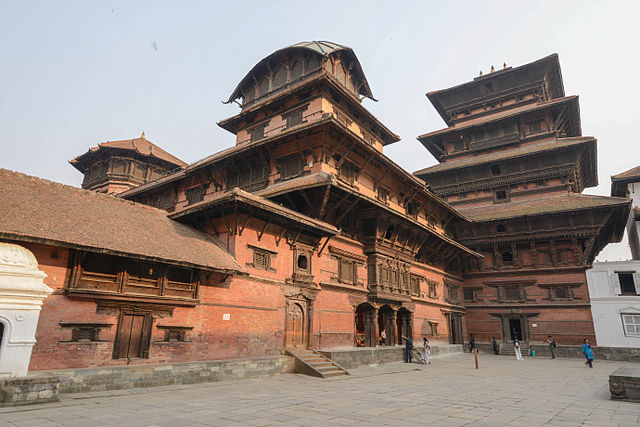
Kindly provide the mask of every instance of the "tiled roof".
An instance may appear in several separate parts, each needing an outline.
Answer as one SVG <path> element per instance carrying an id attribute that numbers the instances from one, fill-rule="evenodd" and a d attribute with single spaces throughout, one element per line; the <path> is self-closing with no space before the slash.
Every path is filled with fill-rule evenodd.
<path id="1" fill-rule="evenodd" d="M 638 179 L 640 180 L 640 166 L 638 166 L 626 171 L 618 174 L 611 177 L 612 181 L 616 181 Z"/>
<path id="2" fill-rule="evenodd" d="M 117 255 L 127 256 L 219 271 L 232 274 L 245 272 L 244 268 L 238 264 L 230 254 L 223 249 L 208 235 L 170 219 L 165 211 L 115 197 L 60 184 L 0 168 L 0 238 L 36 242 Z"/>
<path id="3" fill-rule="evenodd" d="M 460 208 L 461 212 L 473 221 L 487 221 L 504 219 L 525 216 L 531 216 L 562 212 L 573 211 L 601 207 L 605 207 L 624 206 L 629 204 L 628 200 L 623 198 L 571 193 L 567 194 L 553 195 L 546 197 L 540 197 L 506 203 L 502 203 L 481 207 Z"/>
<path id="4" fill-rule="evenodd" d="M 145 156 L 152 157 L 162 160 L 180 167 L 185 167 L 187 163 L 174 156 L 146 139 L 144 136 L 138 138 L 114 141 L 110 141 L 99 143 L 97 147 L 92 147 L 85 153 L 71 160 L 70 163 L 76 167 L 79 167 L 83 157 L 84 157 L 103 148 L 110 148 L 130 150 Z"/>
<path id="5" fill-rule="evenodd" d="M 332 225 L 322 221 L 314 219 L 290 209 L 279 205 L 262 197 L 250 193 L 237 187 L 229 191 L 222 192 L 208 199 L 189 206 L 170 215 L 171 218 L 176 218 L 183 217 L 191 213 L 219 205 L 219 204 L 231 201 L 238 201 L 243 203 L 277 215 L 286 219 L 286 220 L 295 222 L 308 228 L 319 230 L 324 233 L 334 235 L 338 233 L 338 229 Z"/>
<path id="6" fill-rule="evenodd" d="M 596 141 L 595 137 L 577 137 L 575 138 L 563 138 L 551 141 L 543 142 L 502 150 L 491 152 L 469 157 L 454 159 L 414 172 L 415 175 L 427 175 L 439 172 L 455 169 L 459 169 L 472 166 L 525 156 L 558 149 L 561 148 L 575 146 Z"/>

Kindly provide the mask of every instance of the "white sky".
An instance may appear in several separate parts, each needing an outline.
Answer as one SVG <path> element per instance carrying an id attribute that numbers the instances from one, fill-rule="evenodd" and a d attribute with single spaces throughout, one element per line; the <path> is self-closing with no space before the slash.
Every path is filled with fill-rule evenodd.
<path id="1" fill-rule="evenodd" d="M 82 176 L 66 162 L 102 141 L 138 137 L 144 129 L 148 139 L 189 163 L 234 144 L 234 138 L 215 123 L 238 112 L 238 106 L 221 104 L 255 63 L 275 50 L 300 41 L 327 40 L 353 47 L 378 102 L 364 101 L 364 105 L 403 140 L 385 149 L 386 154 L 410 172 L 437 163 L 415 139 L 417 135 L 445 127 L 424 93 L 472 80 L 482 69 L 486 74 L 492 65 L 522 65 L 555 52 L 559 54 L 566 95 L 579 94 L 584 134 L 598 137 L 599 187 L 588 189 L 587 193 L 609 195 L 610 176 L 640 165 L 640 143 L 635 136 L 639 118 L 637 76 L 640 66 L 640 2 L 542 1 L 538 2 L 456 1 L 441 2 L 317 1 L 185 1 L 181 2 L 139 1 L 0 1 L 0 167 L 78 186 Z M 625 242 L 607 247 L 598 259 L 619 260 L 631 257 Z"/>

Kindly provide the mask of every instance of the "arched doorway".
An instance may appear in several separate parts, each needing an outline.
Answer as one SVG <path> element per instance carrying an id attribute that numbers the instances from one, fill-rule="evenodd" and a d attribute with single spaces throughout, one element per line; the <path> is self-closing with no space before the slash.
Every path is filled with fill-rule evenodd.
<path id="1" fill-rule="evenodd" d="M 374 309 L 370 304 L 364 303 L 356 307 L 355 316 L 355 336 L 354 338 L 356 347 L 374 347 L 377 343 L 376 325 L 374 319 Z"/>
<path id="2" fill-rule="evenodd" d="M 395 311 L 389 306 L 385 305 L 380 308 L 378 312 L 378 329 L 379 331 L 378 336 L 381 336 L 384 329 L 386 336 L 386 340 L 384 344 L 388 346 L 396 344 L 396 330 Z"/>
<path id="3" fill-rule="evenodd" d="M 397 331 L 397 342 L 402 344 L 402 337 L 408 337 L 413 340 L 412 328 L 412 318 L 411 313 L 408 309 L 404 308 L 400 308 L 397 313 L 397 319 L 396 323 Z"/>

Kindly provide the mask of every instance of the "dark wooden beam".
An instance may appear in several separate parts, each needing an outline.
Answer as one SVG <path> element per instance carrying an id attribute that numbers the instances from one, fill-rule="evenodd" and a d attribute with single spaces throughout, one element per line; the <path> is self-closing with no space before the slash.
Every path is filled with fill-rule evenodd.
<path id="1" fill-rule="evenodd" d="M 326 186 L 325 193 L 323 197 L 318 216 L 319 219 L 322 219 L 324 215 L 326 206 L 329 198 L 331 186 L 330 184 Z"/>

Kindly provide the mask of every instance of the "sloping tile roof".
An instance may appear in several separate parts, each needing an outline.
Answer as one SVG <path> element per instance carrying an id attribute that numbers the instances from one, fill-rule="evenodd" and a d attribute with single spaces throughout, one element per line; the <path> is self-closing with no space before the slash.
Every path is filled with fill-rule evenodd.
<path id="1" fill-rule="evenodd" d="M 252 194 L 237 187 L 228 191 L 222 192 L 208 199 L 189 206 L 170 215 L 171 218 L 178 218 L 183 217 L 191 213 L 219 205 L 219 204 L 231 201 L 240 201 L 246 205 L 250 205 L 263 210 L 274 214 L 312 229 L 319 230 L 324 233 L 334 235 L 338 233 L 338 229 L 332 225 L 323 221 L 314 219 L 290 209 L 277 204 L 260 196 Z"/>
<path id="2" fill-rule="evenodd" d="M 104 253 L 141 258 L 235 274 L 245 273 L 245 269 L 236 262 L 233 257 L 207 235 L 170 219 L 165 211 L 119 198 L 56 183 L 0 168 L 0 238 L 13 240 L 37 242 Z"/>
<path id="3" fill-rule="evenodd" d="M 596 141 L 595 137 L 578 137 L 574 138 L 565 138 L 507 149 L 498 151 L 491 152 L 474 156 L 454 159 L 414 172 L 415 175 L 427 175 L 439 172 L 473 166 L 508 159 L 530 155 L 561 148 L 574 146 L 583 144 L 587 142 Z"/>
<path id="4" fill-rule="evenodd" d="M 136 152 L 144 156 L 153 157 L 181 167 L 187 166 L 187 163 L 176 157 L 149 141 L 144 136 L 138 138 L 104 142 L 95 147 L 91 147 L 86 153 L 76 157 L 69 162 L 77 168 L 84 157 L 103 148 L 111 148 L 129 150 Z"/>
<path id="5" fill-rule="evenodd" d="M 527 200 L 496 204 L 489 206 L 470 208 L 460 208 L 461 212 L 473 221 L 487 221 L 511 218 L 525 216 L 531 216 L 601 207 L 605 207 L 624 206 L 629 204 L 628 200 L 623 198 L 571 193 L 567 194 L 553 195 L 546 197 L 531 198 Z"/>
<path id="6" fill-rule="evenodd" d="M 618 174 L 611 177 L 612 181 L 628 180 L 635 179 L 640 179 L 640 166 L 638 166 L 626 171 Z"/>

